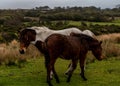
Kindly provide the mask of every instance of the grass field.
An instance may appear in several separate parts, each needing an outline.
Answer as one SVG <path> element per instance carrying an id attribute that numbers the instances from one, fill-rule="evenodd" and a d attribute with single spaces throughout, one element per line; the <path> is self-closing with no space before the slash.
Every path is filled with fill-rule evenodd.
<path id="1" fill-rule="evenodd" d="M 55 83 L 55 79 L 52 80 L 53 85 L 56 86 L 120 86 L 120 46 L 119 48 L 120 42 L 120 34 L 115 33 L 113 34 L 109 34 L 97 36 L 98 39 L 103 41 L 103 55 L 108 58 L 105 58 L 105 60 L 101 61 L 94 60 L 93 56 L 90 53 L 86 56 L 88 56 L 85 74 L 86 78 L 87 76 L 88 81 L 83 81 L 79 74 L 80 74 L 80 71 L 79 64 L 76 70 L 74 72 L 70 83 L 66 83 L 67 76 L 64 75 L 64 73 L 67 69 L 67 67 L 70 61 L 69 61 L 58 59 L 56 63 L 56 70 L 58 75 L 60 79 L 60 84 Z M 41 55 L 38 51 L 34 46 L 29 46 L 28 50 L 27 50 L 26 54 L 22 55 L 19 54 L 19 44 L 18 42 L 14 40 L 14 41 L 9 44 L 10 45 L 0 44 L 0 64 L 1 62 L 0 69 L 0 86 L 48 86 L 46 82 L 46 71 L 44 63 L 44 58 L 42 57 L 38 57 Z M 27 60 L 28 61 L 19 65 L 19 58 Z M 11 63 L 11 61 L 13 65 L 11 66 L 7 66 L 9 65 L 8 63 L 12 64 Z M 14 65 L 13 63 L 14 61 Z"/>
<path id="2" fill-rule="evenodd" d="M 99 25 L 116 25 L 120 26 L 120 21 L 118 20 L 111 22 L 84 22 L 88 25 L 93 24 L 94 25 L 98 24 Z M 70 21 L 69 23 L 70 25 L 79 26 L 81 25 L 81 21 Z"/>
<path id="3" fill-rule="evenodd" d="M 68 63 L 69 65 L 69 61 L 58 59 L 56 63 L 56 70 L 60 79 L 60 84 L 57 84 L 55 81 L 55 79 L 52 80 L 53 85 L 56 86 L 120 86 L 120 60 L 110 59 L 109 60 L 97 61 L 97 60 L 93 63 L 87 64 L 86 66 L 86 70 L 85 74 L 88 80 L 87 81 L 83 81 L 81 77 L 79 75 L 79 71 L 80 73 L 79 65 L 77 68 L 74 72 L 70 83 L 66 83 L 66 78 L 67 78 L 64 74 L 64 73 L 67 68 Z M 47 86 L 46 81 L 46 70 L 44 66 L 44 59 L 42 56 L 41 58 L 35 59 L 31 59 L 26 62 L 22 67 L 22 68 L 17 67 L 19 66 L 3 66 L 5 65 L 0 66 L 0 86 Z"/>

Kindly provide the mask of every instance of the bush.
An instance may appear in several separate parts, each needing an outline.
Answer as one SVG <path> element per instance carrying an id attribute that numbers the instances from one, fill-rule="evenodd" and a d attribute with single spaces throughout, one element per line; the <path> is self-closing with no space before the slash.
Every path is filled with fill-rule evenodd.
<path id="1" fill-rule="evenodd" d="M 8 44 L 9 45 L 4 44 L 0 44 L 0 56 L 1 54 L 0 59 L 0 64 L 5 65 L 10 65 L 8 66 L 13 65 L 18 65 L 22 62 L 26 62 L 28 60 L 26 59 L 33 58 L 37 58 L 41 55 L 39 51 L 38 53 L 38 50 L 34 47 L 31 45 L 29 47 L 26 53 L 27 54 L 21 55 L 19 52 L 19 43 L 15 40 L 13 40 L 13 41 Z"/>
<path id="2" fill-rule="evenodd" d="M 119 32 L 118 34 L 114 33 L 115 34 L 102 35 L 98 37 L 98 39 L 103 41 L 103 45 L 102 43 L 103 47 L 103 53 L 105 57 L 106 58 L 115 57 L 119 57 L 120 55 L 120 47 L 119 42 L 120 36 Z"/>

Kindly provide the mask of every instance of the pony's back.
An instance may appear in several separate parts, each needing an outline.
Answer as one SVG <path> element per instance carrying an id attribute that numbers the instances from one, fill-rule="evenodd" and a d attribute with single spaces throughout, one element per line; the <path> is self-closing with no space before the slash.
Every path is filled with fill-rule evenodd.
<path id="1" fill-rule="evenodd" d="M 73 32 L 69 35 L 72 36 L 74 36 L 79 38 L 79 40 L 83 41 L 84 40 L 88 42 L 89 43 L 94 42 L 92 41 L 97 41 L 98 43 L 98 40 L 97 39 L 90 36 L 86 34 L 80 33 L 82 34 L 74 33 Z"/>
<path id="2" fill-rule="evenodd" d="M 70 35 L 71 32 L 77 33 L 81 33 L 83 32 L 79 29 L 74 27 L 72 28 L 68 28 L 61 30 L 55 30 L 54 33 L 58 33 L 64 35 Z"/>
<path id="3" fill-rule="evenodd" d="M 93 37 L 95 36 L 93 32 L 89 30 L 86 30 L 82 31 L 82 33 L 87 35 Z"/>
<path id="4" fill-rule="evenodd" d="M 52 30 L 46 27 L 33 27 L 29 28 L 32 29 L 36 31 L 36 40 L 40 40 L 44 42 L 46 38 L 52 34 L 56 33 L 59 34 L 66 35 L 70 35 L 71 32 L 78 33 L 82 33 L 81 30 L 80 30 L 77 28 L 69 28 L 61 30 Z"/>

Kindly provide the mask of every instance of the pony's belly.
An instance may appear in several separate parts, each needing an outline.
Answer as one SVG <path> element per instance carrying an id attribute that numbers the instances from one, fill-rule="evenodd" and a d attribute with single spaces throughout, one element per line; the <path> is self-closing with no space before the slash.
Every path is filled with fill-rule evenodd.
<path id="1" fill-rule="evenodd" d="M 69 54 L 60 55 L 60 58 L 68 60 L 70 60 L 76 56 L 71 54 L 73 53 L 69 53 Z"/>

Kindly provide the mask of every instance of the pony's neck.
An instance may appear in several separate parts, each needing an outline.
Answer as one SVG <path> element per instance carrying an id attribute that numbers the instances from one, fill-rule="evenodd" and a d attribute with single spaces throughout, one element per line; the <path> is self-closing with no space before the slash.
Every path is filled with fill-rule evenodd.
<path id="1" fill-rule="evenodd" d="M 89 50 L 92 50 L 93 48 L 98 42 L 97 40 L 93 40 L 88 42 L 89 46 Z"/>
<path id="2" fill-rule="evenodd" d="M 88 47 L 90 51 L 93 47 L 98 41 L 98 40 L 92 37 L 84 35 L 82 36 L 81 34 L 81 40 L 83 41 L 83 45 L 85 40 L 87 42 L 85 43 L 89 46 Z"/>
<path id="3" fill-rule="evenodd" d="M 35 45 L 37 41 L 41 41 L 44 42 L 47 37 L 54 33 L 53 30 L 47 29 L 36 29 L 38 30 L 34 29 L 36 33 L 35 41 L 30 42 Z"/>
<path id="4" fill-rule="evenodd" d="M 44 42 L 47 37 L 54 33 L 52 30 L 47 31 L 49 30 L 45 31 L 42 31 L 36 34 L 36 40 L 39 40 Z"/>
<path id="5" fill-rule="evenodd" d="M 38 48 L 38 50 L 42 53 L 44 53 L 44 43 L 41 41 L 37 41 L 35 44 L 36 48 Z"/>

